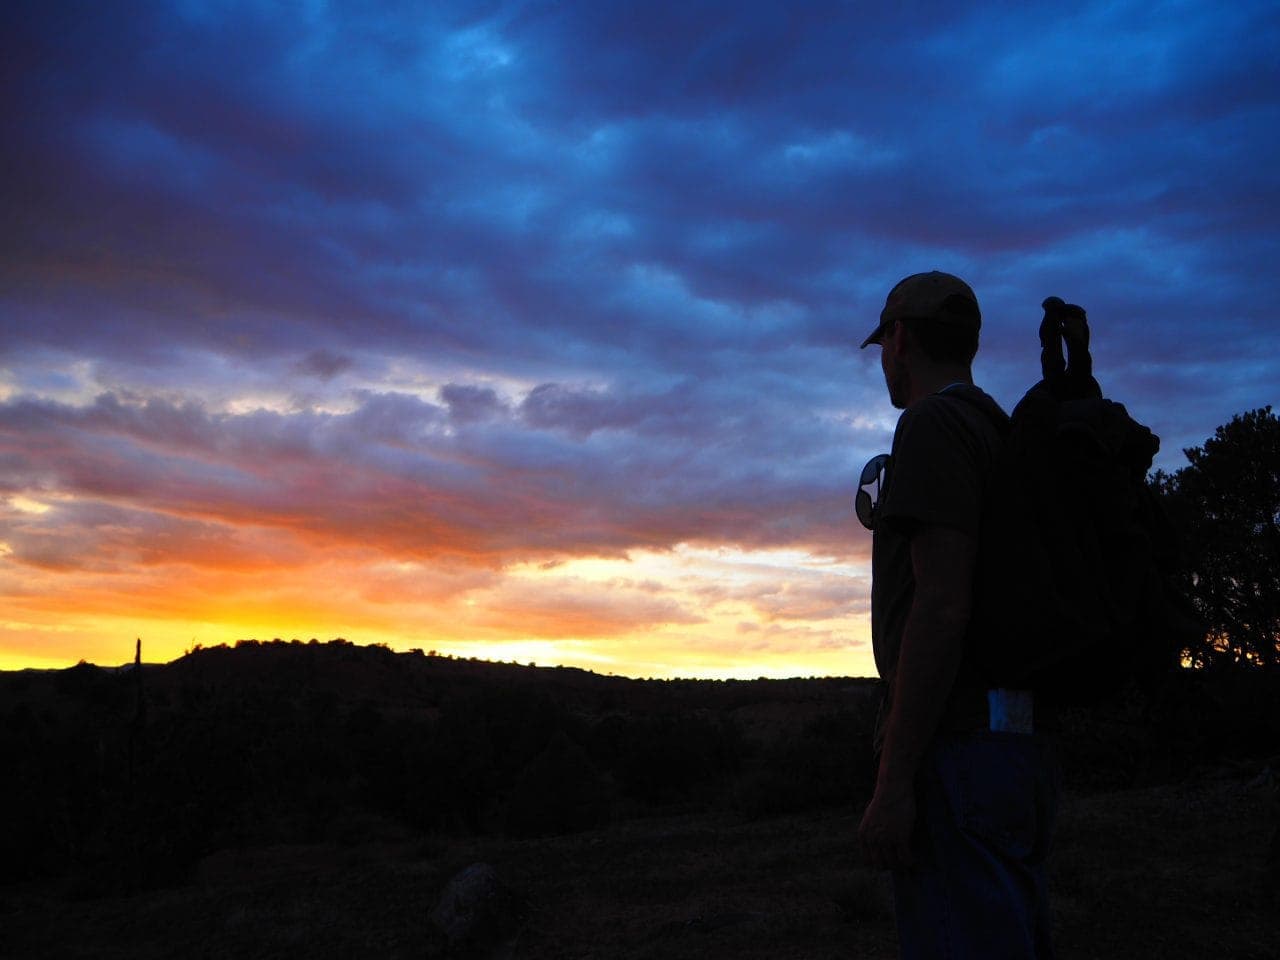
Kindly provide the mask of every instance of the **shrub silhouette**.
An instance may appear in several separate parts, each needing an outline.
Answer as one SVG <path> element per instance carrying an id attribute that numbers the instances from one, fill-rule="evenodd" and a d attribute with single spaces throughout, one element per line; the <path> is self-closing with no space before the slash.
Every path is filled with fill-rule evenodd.
<path id="1" fill-rule="evenodd" d="M 847 710 L 820 716 L 808 722 L 797 735 L 775 745 L 739 784 L 734 797 L 734 806 L 750 817 L 774 816 L 816 807 L 843 806 L 851 808 L 869 798 L 875 775 L 875 761 L 871 744 L 872 723 L 865 712 Z"/>
<path id="2" fill-rule="evenodd" d="M 586 751 L 562 731 L 556 731 L 541 752 L 527 764 L 514 783 L 505 806 L 504 832 L 510 836 L 527 837 L 574 832 L 598 825 L 607 820 L 613 785 L 593 765 Z"/>
<path id="3" fill-rule="evenodd" d="M 1183 654 L 1197 666 L 1274 669 L 1280 666 L 1280 421 L 1269 405 L 1234 416 L 1201 445 L 1184 450 L 1189 464 L 1169 475 L 1158 471 L 1150 479 L 1182 537 L 1185 562 L 1184 587 L 1208 629 L 1202 639 Z"/>
<path id="4" fill-rule="evenodd" d="M 707 714 L 689 712 L 655 717 L 617 715 L 605 718 L 591 731 L 592 754 L 601 765 L 611 770 L 623 794 L 646 805 L 685 803 L 699 799 L 709 799 L 740 766 L 743 749 L 739 731 L 724 720 Z"/>

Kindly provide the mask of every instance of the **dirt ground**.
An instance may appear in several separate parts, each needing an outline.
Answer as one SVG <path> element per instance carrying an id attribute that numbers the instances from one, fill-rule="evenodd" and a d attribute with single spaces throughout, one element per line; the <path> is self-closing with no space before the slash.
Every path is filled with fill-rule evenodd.
<path id="1" fill-rule="evenodd" d="M 529 960 L 732 958 L 739 960 L 891 958 L 897 955 L 886 879 L 859 866 L 853 846 L 857 820 L 853 811 L 755 821 L 726 817 L 684 816 L 639 820 L 572 836 L 527 841 L 418 838 L 348 846 L 330 845 L 223 851 L 208 857 L 182 886 L 121 899 L 77 900 L 55 886 L 0 889 L 0 956 L 8 958 L 277 958 L 425 958 L 442 955 L 443 941 L 427 916 L 448 878 L 471 862 L 486 861 L 525 899 L 523 928 L 509 956 Z M 1268 768 L 1223 770 L 1193 783 L 1137 790 L 1066 795 L 1052 874 L 1059 955 L 1070 960 L 1161 958 L 1261 960 L 1280 956 L 1280 892 L 1272 847 L 1278 819 L 1276 779 Z"/>

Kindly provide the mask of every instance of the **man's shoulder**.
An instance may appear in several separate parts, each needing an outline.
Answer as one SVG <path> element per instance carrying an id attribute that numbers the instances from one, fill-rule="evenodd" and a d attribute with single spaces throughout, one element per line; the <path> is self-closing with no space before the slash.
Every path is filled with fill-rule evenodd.
<path id="1" fill-rule="evenodd" d="M 953 410 L 959 410 L 973 417 L 978 417 L 988 420 L 1001 427 L 1008 422 L 1009 417 L 996 400 L 978 386 L 971 384 L 962 383 L 955 384 L 924 399 L 935 402 L 935 408 L 939 406 Z"/>
<path id="2" fill-rule="evenodd" d="M 956 384 L 946 389 L 925 396 L 905 410 L 900 416 L 896 433 L 898 439 L 919 438 L 921 442 L 933 442 L 937 440 L 969 434 L 990 435 L 1002 433 L 1009 421 L 1008 416 L 994 399 L 978 387 L 970 384 Z"/>
<path id="3" fill-rule="evenodd" d="M 952 395 L 961 385 L 923 397 L 902 413 L 896 433 L 880 513 L 880 521 L 888 527 L 907 524 L 903 529 L 917 530 L 923 526 L 949 527 L 975 538 L 978 534 L 987 480 L 1001 445 L 999 432 L 987 412 L 987 402 L 1000 415 L 999 407 L 983 392 L 966 384 L 961 398 Z"/>

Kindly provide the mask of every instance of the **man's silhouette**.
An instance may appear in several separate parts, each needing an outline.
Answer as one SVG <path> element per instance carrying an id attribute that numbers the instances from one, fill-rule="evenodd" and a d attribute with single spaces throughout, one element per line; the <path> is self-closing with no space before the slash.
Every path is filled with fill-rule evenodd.
<path id="1" fill-rule="evenodd" d="M 859 515 L 873 530 L 872 632 L 877 668 L 888 686 L 877 734 L 880 757 L 876 787 L 858 833 L 867 863 L 892 870 L 899 932 L 904 958 L 1043 958 L 1052 956 L 1043 866 L 1057 795 L 1055 768 L 1045 743 L 1034 731 L 1034 705 L 1030 691 L 988 690 L 966 656 L 984 492 L 1002 441 L 998 423 L 1008 422 L 993 400 L 972 383 L 971 364 L 977 349 L 981 317 L 976 297 L 967 283 L 941 272 L 908 276 L 890 291 L 879 322 L 861 346 L 878 345 L 890 401 L 901 413 L 876 504 L 860 506 Z"/>

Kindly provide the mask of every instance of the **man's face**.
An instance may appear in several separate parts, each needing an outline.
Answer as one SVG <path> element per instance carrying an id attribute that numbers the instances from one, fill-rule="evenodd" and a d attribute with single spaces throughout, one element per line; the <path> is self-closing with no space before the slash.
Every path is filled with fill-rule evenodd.
<path id="1" fill-rule="evenodd" d="M 900 323 L 895 322 L 884 331 L 880 339 L 881 353 L 881 364 L 892 407 L 899 409 L 905 409 L 907 405 L 909 379 L 903 351 L 903 329 Z"/>

